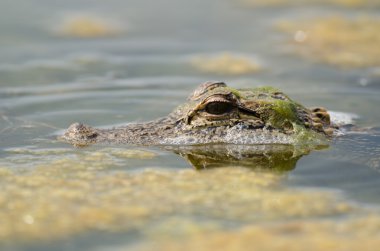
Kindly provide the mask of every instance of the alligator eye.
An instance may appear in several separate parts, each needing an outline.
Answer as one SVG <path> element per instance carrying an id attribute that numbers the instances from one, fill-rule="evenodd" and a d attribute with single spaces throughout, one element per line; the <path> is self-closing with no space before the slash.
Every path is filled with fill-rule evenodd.
<path id="1" fill-rule="evenodd" d="M 224 114 L 229 112 L 233 109 L 233 105 L 231 103 L 225 102 L 212 102 L 206 105 L 208 106 L 205 107 L 205 111 L 210 114 L 217 115 L 219 115 Z"/>

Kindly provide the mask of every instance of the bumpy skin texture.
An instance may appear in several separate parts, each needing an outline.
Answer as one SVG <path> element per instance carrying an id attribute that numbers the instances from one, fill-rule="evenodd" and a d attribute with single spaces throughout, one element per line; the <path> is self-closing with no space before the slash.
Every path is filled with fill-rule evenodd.
<path id="1" fill-rule="evenodd" d="M 286 95 L 275 88 L 265 87 L 250 89 L 232 89 L 222 82 L 209 81 L 202 84 L 189 96 L 188 101 L 178 107 L 166 117 L 154 121 L 137 124 L 131 124 L 121 127 L 109 129 L 99 129 L 78 123 L 72 124 L 60 139 L 77 146 L 83 146 L 95 143 L 110 143 L 148 145 L 188 145 L 218 143 L 241 144 L 299 144 L 300 140 L 311 141 L 315 138 L 327 138 L 334 134 L 337 127 L 332 124 L 328 113 L 324 108 L 308 109 L 292 100 Z"/>

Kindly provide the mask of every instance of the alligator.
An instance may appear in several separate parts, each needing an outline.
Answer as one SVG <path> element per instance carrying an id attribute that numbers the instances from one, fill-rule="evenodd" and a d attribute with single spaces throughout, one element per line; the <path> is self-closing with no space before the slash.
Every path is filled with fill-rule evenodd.
<path id="1" fill-rule="evenodd" d="M 276 152 L 283 152 L 277 146 L 303 147 L 302 154 L 292 154 L 297 157 L 319 146 L 328 145 L 329 140 L 340 133 L 340 123 L 332 119 L 329 112 L 325 108 L 319 107 L 309 109 L 291 99 L 281 91 L 272 87 L 264 87 L 241 89 L 235 89 L 228 86 L 223 82 L 215 81 L 208 81 L 198 86 L 185 103 L 179 106 L 167 116 L 156 120 L 144 123 L 134 123 L 119 127 L 108 129 L 99 129 L 80 123 L 73 123 L 59 139 L 78 147 L 99 143 L 129 144 L 149 146 L 171 146 L 172 150 L 191 159 L 194 155 L 194 150 L 198 157 L 207 150 L 218 149 L 210 154 L 202 154 L 202 158 L 206 156 L 217 156 L 220 149 L 213 146 L 220 144 L 252 146 L 250 152 L 257 156 L 259 152 L 264 153 L 264 146 L 268 146 L 265 151 Z M 223 156 L 229 156 L 236 160 L 242 157 L 242 151 L 238 151 L 240 157 L 234 156 L 225 146 Z M 182 146 L 199 146 L 189 152 L 188 148 Z"/>
<path id="2" fill-rule="evenodd" d="M 166 117 L 144 123 L 136 123 L 110 129 L 99 129 L 80 123 L 73 123 L 60 138 L 76 146 L 84 146 L 95 143 L 110 143 L 144 145 L 190 145 L 214 143 L 241 144 L 282 144 L 319 143 L 335 134 L 340 126 L 331 121 L 329 113 L 322 107 L 309 109 L 294 101 L 278 89 L 270 87 L 261 87 L 250 89 L 234 89 L 228 86 L 223 82 L 209 81 L 200 85 L 189 97 L 187 102 L 179 106 Z"/>

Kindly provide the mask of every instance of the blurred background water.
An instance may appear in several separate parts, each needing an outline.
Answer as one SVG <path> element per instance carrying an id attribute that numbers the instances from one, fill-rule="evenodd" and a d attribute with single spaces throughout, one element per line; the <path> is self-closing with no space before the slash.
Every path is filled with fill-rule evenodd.
<path id="1" fill-rule="evenodd" d="M 83 228 L 76 237 L 75 222 L 68 220 L 68 232 L 44 238 L 23 228 L 22 224 L 29 225 L 38 223 L 27 211 L 27 205 L 57 203 L 49 200 L 33 202 L 35 198 L 23 198 L 17 191 L 34 191 L 25 182 L 38 178 L 41 173 L 28 174 L 50 164 L 54 170 L 61 167 L 57 160 L 77 158 L 69 166 L 69 172 L 86 171 L 92 174 L 109 175 L 119 171 L 139 175 L 147 169 L 178 172 L 190 169 L 190 165 L 176 154 L 153 148 L 148 149 L 128 146 L 114 148 L 121 151 L 131 151 L 133 157 L 124 159 L 111 158 L 110 162 L 85 157 L 95 151 L 103 151 L 101 147 L 78 149 L 55 140 L 55 136 L 76 120 L 95 126 L 112 126 L 130 122 L 141 122 L 164 116 L 184 100 L 198 84 L 208 80 L 221 80 L 236 88 L 252 87 L 266 85 L 278 87 L 294 99 L 307 106 L 324 106 L 331 110 L 357 114 L 359 118 L 356 123 L 361 127 L 377 127 L 380 121 L 380 62 L 367 59 L 380 53 L 380 45 L 368 43 L 367 50 L 356 50 L 361 56 L 361 63 L 353 64 L 350 59 L 332 62 L 310 43 L 313 33 L 327 28 L 318 23 L 333 17 L 348 22 L 344 27 L 356 34 L 355 21 L 363 17 L 369 20 L 361 29 L 369 32 L 357 34 L 360 38 L 347 41 L 352 47 L 337 46 L 336 53 L 349 52 L 363 41 L 379 39 L 379 5 L 374 1 L 339 1 L 335 2 L 315 1 L 281 1 L 273 6 L 253 5 L 249 1 L 215 0 L 176 1 L 172 0 L 149 1 L 139 0 L 80 1 L 22 0 L 12 1 L 0 0 L 0 168 L 13 172 L 11 180 L 8 175 L 0 176 L 0 187 L 5 188 L 0 195 L 0 218 L 9 223 L 1 225 L 4 248 L 11 250 L 115 250 L 108 248 L 115 245 L 127 248 L 130 243 L 143 243 L 151 241 L 149 235 L 140 234 L 151 227 L 147 222 L 130 231 L 116 230 L 101 232 L 96 224 Z M 350 135 L 332 142 L 331 148 L 313 152 L 299 160 L 295 169 L 281 178 L 281 185 L 288 189 L 310 189 L 318 192 L 331 191 L 361 208 L 378 208 L 380 201 L 379 193 L 380 181 L 380 139 L 375 130 L 368 133 Z M 64 208 L 60 215 L 53 215 L 42 225 L 36 227 L 35 232 L 49 232 L 48 227 L 56 227 L 53 219 L 65 213 Z M 222 230 L 231 229 L 234 221 L 221 217 Z M 16 194 L 14 199 L 25 207 L 10 206 L 10 189 Z M 333 34 L 341 32 L 333 29 L 324 33 L 331 44 L 335 42 Z M 290 31 L 279 28 L 284 21 L 294 23 Z M 310 30 L 304 29 L 304 23 L 311 20 L 317 23 Z M 195 213 L 189 221 L 200 222 Z M 17 244 L 17 237 L 25 240 L 25 244 Z M 298 46 L 305 46 L 307 53 L 298 50 Z M 214 218 L 211 214 L 201 216 L 208 220 Z M 112 181 L 106 189 L 113 190 Z M 150 215 L 156 220 L 163 216 Z M 279 223 L 275 218 L 268 223 Z M 352 7 L 344 2 L 358 4 Z M 183 209 L 173 210 L 175 215 Z M 228 71 L 236 66 L 238 71 Z M 16 180 L 22 176 L 27 180 Z"/>

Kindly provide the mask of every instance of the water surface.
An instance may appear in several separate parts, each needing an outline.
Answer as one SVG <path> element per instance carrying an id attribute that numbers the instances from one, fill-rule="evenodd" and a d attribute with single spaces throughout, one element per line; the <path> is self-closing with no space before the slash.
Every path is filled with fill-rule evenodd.
<path id="1" fill-rule="evenodd" d="M 330 148 L 314 151 L 298 160 L 296 166 L 291 171 L 256 169 L 254 162 L 251 168 L 234 167 L 197 171 L 184 159 L 175 153 L 161 149 L 127 146 L 93 146 L 86 148 L 75 148 L 56 140 L 56 136 L 76 120 L 95 126 L 111 126 L 154 119 L 165 115 L 184 100 L 198 84 L 207 80 L 222 80 L 237 89 L 265 85 L 277 86 L 294 99 L 307 106 L 323 106 L 329 109 L 358 115 L 357 125 L 361 127 L 377 127 L 380 121 L 380 83 L 379 64 L 352 66 L 331 64 L 318 57 L 313 58 L 297 53 L 297 33 L 278 30 L 278 22 L 301 22 L 306 19 L 323 19 L 337 16 L 349 19 L 361 16 L 379 19 L 378 8 L 350 8 L 323 4 L 251 8 L 238 1 L 133 1 L 70 1 L 14 1 L 0 1 L 0 157 L 0 223 L 0 241 L 5 250 L 143 250 L 176 249 L 178 243 L 195 243 L 207 250 L 216 249 L 221 240 L 231 244 L 231 251 L 252 242 L 252 236 L 263 236 L 261 248 L 272 248 L 273 238 L 287 247 L 294 247 L 294 240 L 306 240 L 298 243 L 301 248 L 313 236 L 321 237 L 313 248 L 320 251 L 328 244 L 354 249 L 362 243 L 378 244 L 380 225 L 378 217 L 380 177 L 380 139 L 377 130 L 347 135 L 332 142 Z M 210 70 L 195 65 L 200 59 L 216 59 L 225 53 L 258 65 L 259 69 L 249 69 L 245 72 L 230 72 L 220 67 Z M 96 19 L 112 32 L 69 33 L 61 32 L 69 19 L 82 16 Z"/>

